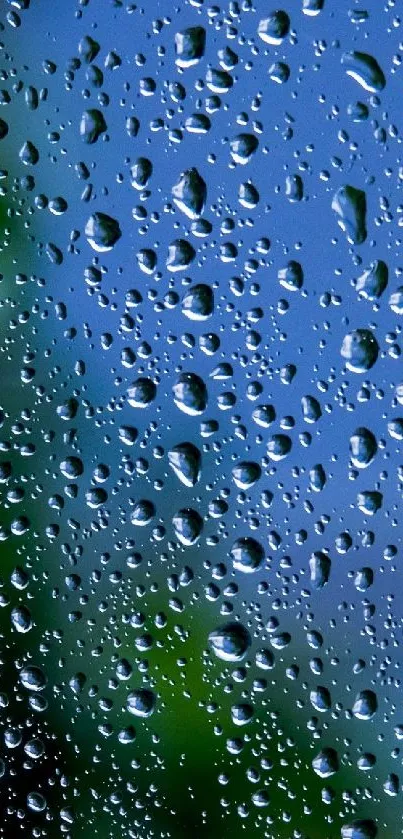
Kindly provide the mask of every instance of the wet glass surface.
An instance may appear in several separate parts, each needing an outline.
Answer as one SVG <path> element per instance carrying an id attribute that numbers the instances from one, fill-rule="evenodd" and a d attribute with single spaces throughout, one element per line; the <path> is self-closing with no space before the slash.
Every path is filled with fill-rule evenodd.
<path id="1" fill-rule="evenodd" d="M 401 527 L 403 411 L 401 222 L 403 173 L 400 132 L 402 39 L 398 2 L 362 5 L 349 0 L 290 0 L 279 9 L 261 0 L 137 4 L 115 0 L 13 0 L 1 6 L 0 121 L 1 307 L 0 495 L 2 680 L 0 691 L 0 837 L 80 837 L 160 839 L 259 837 L 286 839 L 395 839 L 402 834 L 401 775 Z"/>

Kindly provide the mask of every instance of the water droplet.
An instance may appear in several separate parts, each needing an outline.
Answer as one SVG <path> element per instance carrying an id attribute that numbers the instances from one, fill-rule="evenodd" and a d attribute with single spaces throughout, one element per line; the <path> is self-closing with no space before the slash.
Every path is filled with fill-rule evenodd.
<path id="1" fill-rule="evenodd" d="M 341 839 L 376 839 L 377 834 L 378 832 L 377 827 L 374 821 L 366 819 L 363 820 L 359 819 L 343 826 L 341 830 Z"/>
<path id="2" fill-rule="evenodd" d="M 358 591 L 363 592 L 367 590 L 373 583 L 374 577 L 374 573 L 371 567 L 363 567 L 356 572 L 354 578 L 354 584 Z"/>
<path id="3" fill-rule="evenodd" d="M 207 195 L 207 187 L 205 182 L 195 167 L 186 170 L 181 174 L 178 182 L 173 186 L 172 191 L 174 202 L 179 209 L 189 218 L 193 220 L 199 218 L 203 212 Z"/>
<path id="4" fill-rule="evenodd" d="M 239 203 L 243 206 L 248 209 L 253 209 L 258 205 L 260 198 L 259 193 L 255 186 L 250 182 L 245 182 L 240 185 L 239 190 Z"/>
<path id="5" fill-rule="evenodd" d="M 39 667 L 28 665 L 23 667 L 19 676 L 22 686 L 28 690 L 36 692 L 42 691 L 46 686 L 47 682 L 47 678 L 42 670 Z"/>
<path id="6" fill-rule="evenodd" d="M 242 660 L 246 654 L 251 642 L 250 634 L 242 624 L 230 622 L 211 632 L 208 637 L 209 642 L 216 656 L 221 660 L 233 662 Z"/>
<path id="7" fill-rule="evenodd" d="M 357 373 L 364 373 L 373 367 L 378 358 L 379 348 L 378 343 L 372 332 L 368 329 L 359 328 L 347 334 L 344 338 L 342 343 L 341 352 L 342 357 L 346 360 L 346 366 L 349 371 Z"/>
<path id="8" fill-rule="evenodd" d="M 364 427 L 358 427 L 350 438 L 350 452 L 353 465 L 361 469 L 366 468 L 373 460 L 377 452 L 377 442 L 373 433 L 368 429 Z"/>
<path id="9" fill-rule="evenodd" d="M 261 544 L 251 537 L 240 537 L 233 544 L 230 552 L 234 568 L 244 573 L 252 573 L 259 569 L 263 562 L 265 557 L 265 553 Z"/>
<path id="10" fill-rule="evenodd" d="M 261 475 L 261 468 L 258 463 L 255 462 L 241 461 L 233 468 L 232 473 L 235 484 L 241 489 L 247 489 L 254 485 Z"/>
<path id="11" fill-rule="evenodd" d="M 107 126 L 102 112 L 97 109 L 87 109 L 82 115 L 80 123 L 80 134 L 84 142 L 88 144 L 93 144 L 97 141 L 101 134 L 107 130 Z"/>
<path id="12" fill-rule="evenodd" d="M 250 723 L 253 718 L 254 714 L 254 709 L 250 704 L 246 703 L 241 703 L 231 706 L 231 717 L 234 724 L 238 726 L 242 726 Z"/>
<path id="13" fill-rule="evenodd" d="M 26 742 L 24 746 L 24 750 L 28 757 L 34 760 L 39 759 L 44 754 L 45 750 L 43 742 L 37 738 L 32 738 Z"/>
<path id="14" fill-rule="evenodd" d="M 390 295 L 389 301 L 389 305 L 391 309 L 395 314 L 402 315 L 403 313 L 403 285 Z"/>
<path id="15" fill-rule="evenodd" d="M 155 516 L 156 510 L 155 506 L 150 500 L 142 499 L 137 501 L 131 513 L 131 524 L 138 526 L 145 526 L 149 524 Z"/>
<path id="16" fill-rule="evenodd" d="M 377 491 L 366 490 L 358 493 L 357 498 L 357 506 L 364 514 L 372 516 L 376 514 L 381 507 L 383 502 L 383 495 Z"/>
<path id="17" fill-rule="evenodd" d="M 95 59 L 98 54 L 100 50 L 100 46 L 98 42 L 97 42 L 89 36 L 84 36 L 80 41 L 78 47 L 79 54 L 86 63 L 90 63 Z"/>
<path id="18" fill-rule="evenodd" d="M 339 762 L 338 755 L 335 749 L 328 747 L 321 750 L 312 762 L 312 767 L 317 775 L 322 778 L 328 778 L 335 774 L 339 768 Z"/>
<path id="19" fill-rule="evenodd" d="M 177 379 L 173 386 L 173 391 L 174 401 L 176 405 L 182 412 L 191 416 L 197 416 L 204 412 L 207 406 L 207 389 L 203 380 L 196 373 L 182 373 Z"/>
<path id="20" fill-rule="evenodd" d="M 206 33 L 204 28 L 200 26 L 195 26 L 186 29 L 175 34 L 176 64 L 182 68 L 187 68 L 197 63 L 204 55 L 206 40 Z"/>
<path id="21" fill-rule="evenodd" d="M 341 60 L 348 76 L 349 76 L 359 83 L 362 88 L 368 92 L 373 93 L 379 92 L 384 89 L 386 82 L 384 74 L 378 63 L 374 57 L 365 53 L 354 51 L 344 53 Z"/>
<path id="22" fill-rule="evenodd" d="M 147 185 L 153 171 L 153 166 L 151 161 L 147 158 L 143 157 L 139 157 L 131 167 L 131 186 L 138 190 L 143 190 Z"/>
<path id="23" fill-rule="evenodd" d="M 312 585 L 315 589 L 319 589 L 328 583 L 331 569 L 331 561 L 328 555 L 320 551 L 316 551 L 311 556 L 309 561 L 310 575 L 310 580 Z"/>
<path id="24" fill-rule="evenodd" d="M 89 243 L 94 250 L 101 253 L 110 251 L 122 235 L 118 221 L 105 213 L 100 212 L 96 212 L 89 217 L 85 227 L 85 234 Z"/>
<path id="25" fill-rule="evenodd" d="M 135 716 L 145 718 L 151 717 L 155 709 L 156 699 L 155 695 L 151 690 L 140 688 L 129 693 L 127 699 L 127 704 L 126 706 L 128 711 Z"/>
<path id="26" fill-rule="evenodd" d="M 279 46 L 287 35 L 290 28 L 290 19 L 286 12 L 282 10 L 277 10 L 268 17 L 259 21 L 258 32 L 259 37 L 267 44 L 275 46 Z"/>
<path id="27" fill-rule="evenodd" d="M 217 70 L 209 68 L 206 74 L 206 82 L 207 86 L 213 93 L 222 94 L 227 93 L 233 85 L 233 80 L 231 75 L 224 70 Z"/>
<path id="28" fill-rule="evenodd" d="M 32 621 L 31 614 L 29 610 L 26 606 L 21 605 L 14 608 L 11 613 L 11 620 L 13 625 L 17 632 L 22 633 L 26 633 L 31 629 L 32 625 Z"/>
<path id="29" fill-rule="evenodd" d="M 303 5 L 302 9 L 304 14 L 312 17 L 316 16 L 323 10 L 324 6 L 324 0 L 303 0 Z"/>
<path id="30" fill-rule="evenodd" d="M 178 511 L 172 519 L 175 533 L 176 536 L 182 545 L 187 546 L 194 545 L 198 540 L 203 529 L 203 520 L 197 510 L 186 508 Z"/>
<path id="31" fill-rule="evenodd" d="M 166 266 L 169 271 L 173 273 L 186 270 L 194 259 L 196 255 L 196 253 L 190 242 L 184 239 L 176 239 L 169 245 L 168 252 L 168 257 L 166 262 Z"/>
<path id="32" fill-rule="evenodd" d="M 332 207 L 338 218 L 338 224 L 346 235 L 349 243 L 357 245 L 362 244 L 365 240 L 367 236 L 366 221 L 366 215 L 367 205 L 365 192 L 350 185 L 344 185 L 339 188 L 335 194 L 332 201 Z"/>
<path id="33" fill-rule="evenodd" d="M 200 477 L 201 463 L 201 455 L 200 451 L 194 444 L 185 442 L 174 446 L 168 453 L 168 462 L 179 479 L 185 486 L 192 487 L 197 483 Z"/>
<path id="34" fill-rule="evenodd" d="M 368 720 L 372 718 L 376 712 L 378 707 L 377 697 L 373 690 L 362 690 L 357 695 L 352 710 L 355 717 L 361 720 Z"/>
<path id="35" fill-rule="evenodd" d="M 297 291 L 302 288 L 304 279 L 302 266 L 295 259 L 288 262 L 286 266 L 278 271 L 278 278 L 281 285 L 289 291 Z"/>
<path id="36" fill-rule="evenodd" d="M 385 262 L 381 260 L 376 260 L 371 263 L 369 267 L 357 280 L 355 288 L 365 299 L 372 300 L 380 298 L 386 287 L 388 282 L 388 268 Z"/>
<path id="37" fill-rule="evenodd" d="M 258 147 L 258 140 L 256 136 L 248 133 L 242 133 L 238 135 L 231 141 L 230 146 L 231 155 L 234 162 L 243 165 L 247 164 Z"/>
<path id="38" fill-rule="evenodd" d="M 304 421 L 310 424 L 314 424 L 319 420 L 322 415 L 321 407 L 319 401 L 315 397 L 308 395 L 302 397 L 301 404 Z"/>
<path id="39" fill-rule="evenodd" d="M 211 286 L 204 284 L 199 284 L 191 286 L 185 294 L 182 301 L 182 311 L 185 316 L 191 320 L 196 321 L 203 321 L 211 317 L 214 311 L 214 295 Z"/>
<path id="40" fill-rule="evenodd" d="M 155 384 L 150 378 L 144 377 L 140 377 L 127 389 L 127 400 L 129 405 L 134 408 L 139 408 L 143 409 L 148 408 L 155 398 L 157 393 L 157 389 Z"/>
<path id="41" fill-rule="evenodd" d="M 274 461 L 278 461 L 282 460 L 290 453 L 292 446 L 291 438 L 287 435 L 283 434 L 275 434 L 268 440 L 267 447 L 267 452 L 270 459 Z"/>
<path id="42" fill-rule="evenodd" d="M 264 428 L 268 428 L 276 419 L 276 415 L 274 407 L 271 405 L 260 405 L 254 409 L 252 415 L 254 422 L 258 425 Z"/>
<path id="43" fill-rule="evenodd" d="M 384 792 L 388 795 L 392 797 L 397 796 L 400 788 L 400 784 L 398 776 L 394 773 L 390 773 L 387 778 L 383 785 Z"/>
<path id="44" fill-rule="evenodd" d="M 47 805 L 46 799 L 43 795 L 38 792 L 32 792 L 27 795 L 27 804 L 28 808 L 34 812 L 42 812 L 46 809 Z"/>
<path id="45" fill-rule="evenodd" d="M 329 690 L 323 686 L 318 686 L 310 691 L 310 701 L 314 709 L 320 712 L 325 712 L 331 709 L 331 698 Z"/>

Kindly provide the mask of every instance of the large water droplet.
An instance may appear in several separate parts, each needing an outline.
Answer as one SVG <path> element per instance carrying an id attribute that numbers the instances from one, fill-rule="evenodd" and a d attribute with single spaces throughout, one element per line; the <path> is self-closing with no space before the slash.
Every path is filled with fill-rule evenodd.
<path id="1" fill-rule="evenodd" d="M 191 416 L 196 416 L 201 414 L 206 409 L 207 403 L 207 389 L 203 380 L 196 373 L 183 373 L 177 379 L 173 387 L 174 402 L 182 412 Z"/>
<path id="2" fill-rule="evenodd" d="M 331 561 L 328 555 L 320 551 L 316 551 L 311 556 L 309 562 L 311 584 L 316 589 L 322 588 L 329 580 L 331 568 Z"/>
<path id="3" fill-rule="evenodd" d="M 135 716 L 145 718 L 150 717 L 154 711 L 156 702 L 156 698 L 154 693 L 148 689 L 140 688 L 129 693 L 127 697 L 127 702 L 126 706 L 128 711 Z"/>
<path id="4" fill-rule="evenodd" d="M 266 18 L 260 21 L 258 27 L 258 36 L 267 44 L 275 46 L 279 46 L 287 35 L 290 28 L 290 20 L 288 14 L 282 10 L 275 11 Z"/>
<path id="5" fill-rule="evenodd" d="M 303 5 L 302 10 L 305 15 L 313 17 L 317 16 L 324 7 L 324 0 L 303 0 Z"/>
<path id="6" fill-rule="evenodd" d="M 243 659 L 250 645 L 251 641 L 250 635 L 246 628 L 240 623 L 230 622 L 211 632 L 208 637 L 209 642 L 216 656 L 221 660 L 234 662 Z"/>
<path id="7" fill-rule="evenodd" d="M 247 489 L 254 485 L 261 475 L 261 468 L 258 463 L 255 462 L 241 461 L 233 468 L 232 473 L 235 484 L 241 489 Z"/>
<path id="8" fill-rule="evenodd" d="M 213 314 L 214 308 L 214 295 L 211 286 L 204 284 L 198 284 L 190 287 L 184 296 L 182 302 L 182 311 L 185 316 L 194 321 L 203 321 L 207 319 Z"/>
<path id="9" fill-rule="evenodd" d="M 157 391 L 156 385 L 150 378 L 144 377 L 140 377 L 127 389 L 127 399 L 128 403 L 131 407 L 144 409 L 150 406 L 151 402 L 155 399 Z"/>
<path id="10" fill-rule="evenodd" d="M 152 162 L 147 158 L 143 157 L 139 157 L 131 167 L 131 185 L 138 190 L 143 190 L 147 185 L 153 170 Z"/>
<path id="11" fill-rule="evenodd" d="M 182 68 L 187 68 L 197 63 L 204 55 L 206 39 L 206 33 L 204 28 L 200 26 L 195 26 L 186 29 L 175 34 L 176 64 Z"/>
<path id="12" fill-rule="evenodd" d="M 355 717 L 361 720 L 368 720 L 372 718 L 376 712 L 378 707 L 377 697 L 374 691 L 370 690 L 362 690 L 357 695 L 352 710 Z"/>
<path id="13" fill-rule="evenodd" d="M 373 820 L 363 819 L 365 820 L 360 819 L 344 825 L 341 830 L 341 839 L 375 839 L 378 832 L 376 824 Z"/>
<path id="14" fill-rule="evenodd" d="M 166 265 L 168 270 L 173 273 L 186 270 L 194 259 L 196 254 L 195 250 L 188 240 L 182 239 L 176 239 L 168 246 L 168 255 Z"/>
<path id="15" fill-rule="evenodd" d="M 350 438 L 350 452 L 353 465 L 361 469 L 366 468 L 373 460 L 377 451 L 377 442 L 374 434 L 368 429 L 364 427 L 358 427 Z"/>
<path id="16" fill-rule="evenodd" d="M 323 686 L 318 686 L 310 691 L 310 701 L 315 710 L 321 712 L 325 712 L 331 709 L 331 698 L 329 690 Z"/>
<path id="17" fill-rule="evenodd" d="M 338 755 L 335 749 L 328 747 L 321 750 L 312 762 L 312 766 L 315 772 L 319 777 L 324 778 L 330 777 L 338 771 L 339 767 L 339 762 Z"/>
<path id="18" fill-rule="evenodd" d="M 378 343 L 372 331 L 368 329 L 359 328 L 349 333 L 344 337 L 341 348 L 341 355 L 346 361 L 346 368 L 352 372 L 359 373 L 364 373 L 373 367 L 378 358 L 379 348 Z"/>
<path id="19" fill-rule="evenodd" d="M 385 86 L 386 82 L 384 74 L 378 63 L 374 57 L 362 52 L 354 51 L 344 53 L 341 60 L 347 74 L 352 78 L 359 83 L 362 88 L 368 92 L 373 93 L 381 91 Z"/>
<path id="20" fill-rule="evenodd" d="M 34 144 L 30 141 L 26 141 L 23 145 L 19 153 L 19 157 L 21 161 L 24 165 L 36 165 L 39 160 L 39 154 L 38 150 Z"/>
<path id="21" fill-rule="evenodd" d="M 356 281 L 356 289 L 365 299 L 372 300 L 378 299 L 382 294 L 386 287 L 388 282 L 388 268 L 385 262 L 381 260 L 376 260 L 371 263 L 369 267 Z"/>
<path id="22" fill-rule="evenodd" d="M 181 175 L 178 182 L 173 186 L 172 191 L 174 202 L 179 209 L 190 219 L 197 219 L 202 215 L 207 197 L 207 187 L 205 182 L 195 167 L 184 171 Z"/>
<path id="23" fill-rule="evenodd" d="M 265 555 L 264 550 L 261 544 L 251 537 L 240 537 L 234 542 L 230 551 L 233 563 L 235 569 L 244 573 L 253 573 L 260 567 L 263 562 Z"/>
<path id="24" fill-rule="evenodd" d="M 108 252 L 112 249 L 121 236 L 121 232 L 119 224 L 117 220 L 106 214 L 101 212 L 95 212 L 88 220 L 85 227 L 85 234 L 90 245 L 97 252 Z"/>
<path id="25" fill-rule="evenodd" d="M 231 155 L 234 162 L 243 165 L 247 164 L 258 147 L 258 139 L 254 134 L 242 133 L 238 135 L 231 141 L 230 146 Z"/>
<path id="26" fill-rule="evenodd" d="M 185 442 L 174 446 L 168 453 L 168 457 L 169 463 L 175 473 L 181 482 L 186 486 L 191 487 L 195 485 L 199 479 L 200 475 L 201 461 L 201 455 L 200 451 L 194 444 Z"/>
<path id="27" fill-rule="evenodd" d="M 47 682 L 47 678 L 43 671 L 38 667 L 31 665 L 26 665 L 20 672 L 20 676 L 19 676 L 22 686 L 28 690 L 36 692 L 42 691 L 46 686 Z"/>
<path id="28" fill-rule="evenodd" d="M 93 144 L 98 140 L 99 136 L 107 130 L 105 119 L 101 111 L 97 109 L 87 109 L 82 115 L 80 123 L 80 134 L 84 142 L 88 144 Z"/>
<path id="29" fill-rule="evenodd" d="M 339 188 L 335 194 L 332 201 L 332 207 L 338 218 L 338 224 L 346 235 L 349 243 L 357 245 L 363 243 L 367 237 L 366 220 L 366 196 L 365 192 L 350 185 L 344 185 Z"/>
<path id="30" fill-rule="evenodd" d="M 178 511 L 173 518 L 174 533 L 183 546 L 191 546 L 197 542 L 203 529 L 203 520 L 198 511 L 190 508 L 186 508 Z"/>

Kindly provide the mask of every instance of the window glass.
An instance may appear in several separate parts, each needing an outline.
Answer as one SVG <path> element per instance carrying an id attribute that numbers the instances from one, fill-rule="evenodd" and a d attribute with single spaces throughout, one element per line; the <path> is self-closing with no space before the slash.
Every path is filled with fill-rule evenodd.
<path id="1" fill-rule="evenodd" d="M 284 0 L 280 8 L 263 0 L 184 1 L 74 0 L 4 0 L 0 13 L 0 123 L 1 305 L 0 494 L 2 682 L 0 690 L 0 836 L 165 839 L 257 837 L 291 839 L 395 839 L 402 834 L 401 534 L 403 409 L 402 328 L 401 18 L 396 0 L 363 6 L 351 0 Z"/>

